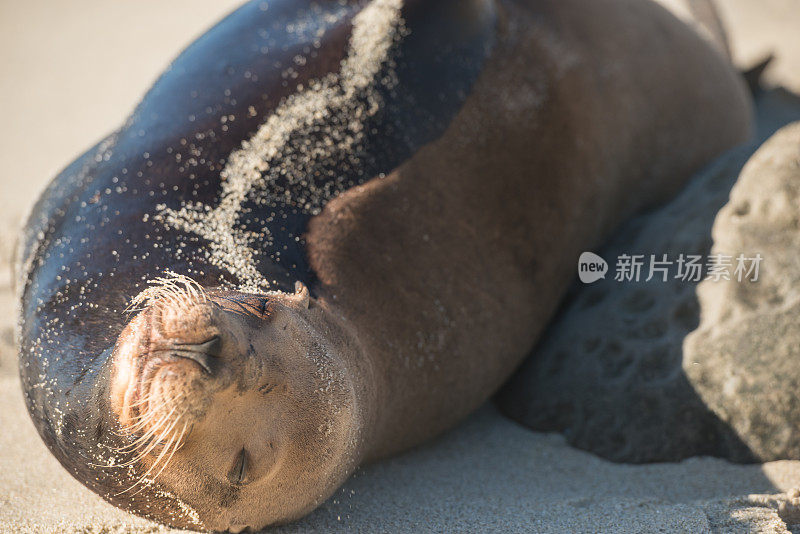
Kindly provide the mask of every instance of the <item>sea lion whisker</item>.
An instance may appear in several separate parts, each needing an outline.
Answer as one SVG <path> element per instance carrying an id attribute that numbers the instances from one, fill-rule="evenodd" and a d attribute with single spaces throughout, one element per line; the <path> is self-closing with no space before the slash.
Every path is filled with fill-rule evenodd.
<path id="1" fill-rule="evenodd" d="M 168 444 L 161 452 L 156 460 L 144 474 L 130 487 L 117 495 L 121 495 L 133 489 L 138 485 L 142 484 L 142 487 L 136 492 L 131 495 L 132 496 L 136 495 L 146 488 L 149 485 L 153 483 L 167 465 L 176 451 L 187 425 L 185 423 L 178 441 L 175 441 L 174 435 Z M 152 479 L 148 480 L 147 479 L 148 474 L 155 468 L 168 451 L 173 445 L 173 441 L 177 447 L 169 454 L 169 458 L 159 471 Z M 170 428 L 170 432 L 172 429 L 180 418 L 178 418 Z M 146 455 L 142 455 L 140 459 L 144 457 Z M 185 411 L 181 416 L 186 413 Z M 146 484 L 141 483 L 146 482 Z"/>
<path id="2" fill-rule="evenodd" d="M 152 422 L 157 421 L 156 416 L 151 415 L 144 418 L 139 419 L 138 422 L 127 429 L 127 436 L 135 435 L 136 434 L 144 429 L 149 427 L 151 430 L 154 426 Z"/>
<path id="3" fill-rule="evenodd" d="M 157 419 L 158 415 L 156 415 L 158 411 L 163 405 L 148 412 L 147 416 L 137 418 L 137 422 L 132 425 L 128 428 L 128 433 L 136 433 L 146 427 L 151 426 L 154 421 L 161 421 Z M 163 419 L 169 416 L 169 415 L 165 416 L 162 416 Z"/>
<path id="4" fill-rule="evenodd" d="M 138 294 L 131 299 L 126 311 L 142 311 L 155 304 L 161 302 L 177 308 L 183 310 L 194 304 L 208 302 L 208 297 L 206 291 L 199 283 L 187 276 L 167 270 L 163 276 L 157 277 L 147 282 L 148 286 Z"/>
<path id="5" fill-rule="evenodd" d="M 142 478 L 147 477 L 160 462 L 168 453 L 171 448 L 176 437 L 172 432 L 176 426 L 178 421 L 177 418 L 168 429 L 164 432 L 164 436 L 172 434 L 169 440 L 155 461 L 142 477 Z"/>
<path id="6" fill-rule="evenodd" d="M 151 452 L 159 444 L 158 440 L 151 440 L 146 443 L 141 443 L 136 447 L 129 451 L 125 451 L 125 453 L 133 455 L 132 458 L 123 463 L 119 464 L 120 467 L 126 467 L 135 464 Z"/>
<path id="7" fill-rule="evenodd" d="M 171 416 L 177 408 L 176 405 L 167 415 L 163 417 L 145 434 L 137 439 L 134 443 L 133 449 L 135 450 L 141 444 L 142 444 L 157 434 L 161 429 L 168 421 Z M 130 461 L 133 462 L 138 461 L 139 458 Z M 149 445 L 156 444 L 157 444 L 157 440 Z"/>
<path id="8" fill-rule="evenodd" d="M 119 496 L 124 494 L 132 490 L 147 480 L 145 478 L 144 476 L 136 480 L 133 485 L 122 491 L 114 495 Z M 138 494 L 142 491 L 153 482 L 148 480 L 147 483 L 143 485 L 141 489 L 130 495 L 134 496 Z"/>
<path id="9" fill-rule="evenodd" d="M 130 437 L 146 427 L 151 425 L 155 419 L 156 416 L 152 415 L 149 415 L 145 417 L 138 417 L 136 423 L 126 428 L 123 428 L 119 434 L 120 436 L 125 437 Z"/>
<path id="10" fill-rule="evenodd" d="M 135 453 L 139 448 L 143 446 L 151 440 L 155 435 L 158 431 L 158 428 L 152 427 L 147 433 L 140 436 L 134 441 L 122 447 L 114 449 L 120 453 Z"/>
<path id="11" fill-rule="evenodd" d="M 139 478 L 132 486 L 125 490 L 117 494 L 117 496 L 122 495 L 130 491 L 138 486 L 142 484 L 142 486 L 139 490 L 129 495 L 132 497 L 140 493 L 150 485 L 152 484 L 153 480 L 148 480 L 144 477 Z M 141 483 L 145 482 L 144 484 Z"/>
<path id="12" fill-rule="evenodd" d="M 159 443 L 154 440 L 147 444 L 147 445 L 144 449 L 140 451 L 138 449 L 130 452 L 134 457 L 125 462 L 118 464 L 118 467 L 127 467 L 133 465 L 137 463 L 155 449 L 158 444 Z"/>
<path id="13" fill-rule="evenodd" d="M 153 396 L 149 395 L 133 403 L 129 404 L 128 407 L 131 408 L 138 407 L 143 405 L 153 400 Z"/>
<path id="14" fill-rule="evenodd" d="M 146 447 L 146 443 L 158 434 L 165 435 L 169 431 L 161 433 L 162 428 L 165 423 L 179 407 L 179 401 L 185 398 L 185 394 L 183 392 L 163 403 L 165 404 L 173 404 L 172 410 L 164 416 L 143 435 L 122 447 L 112 448 L 115 452 L 122 453 L 131 453 L 136 454 L 140 447 Z M 151 415 L 142 419 L 131 428 L 129 432 L 134 433 L 150 424 L 155 416 Z M 173 427 L 188 411 L 188 407 L 173 421 Z M 155 443 L 162 441 L 162 439 L 156 439 Z M 135 457 L 131 462 L 137 461 Z M 152 410 L 149 414 L 156 413 Z M 130 463 L 126 462 L 125 466 Z"/>
<path id="15" fill-rule="evenodd" d="M 158 439 L 153 439 L 138 455 L 128 462 L 126 462 L 127 465 L 131 465 L 140 461 L 154 450 L 162 441 Z M 168 435 L 178 422 L 178 419 L 176 419 L 168 426 L 166 430 L 158 434 L 161 437 Z"/>
<path id="16" fill-rule="evenodd" d="M 150 429 L 147 433 L 139 437 L 132 443 L 118 450 L 125 450 L 132 447 L 135 448 L 141 442 L 147 441 L 162 425 L 174 412 L 178 406 L 176 405 L 169 414 L 163 417 L 154 425 Z M 148 426 L 153 420 L 155 416 L 151 416 L 146 419 L 139 421 L 135 426 L 131 428 L 130 433 L 134 433 Z M 186 409 L 181 416 L 186 413 Z"/>
<path id="17" fill-rule="evenodd" d="M 168 466 L 174 455 L 181 446 L 182 445 L 182 441 L 188 427 L 188 423 L 184 423 L 181 431 L 177 439 L 172 447 L 172 450 L 159 471 L 159 472 L 154 475 L 153 480 L 157 479 L 158 477 L 164 470 Z"/>
<path id="18" fill-rule="evenodd" d="M 155 399 L 155 394 L 150 393 L 145 396 L 134 403 L 128 405 L 129 408 L 139 407 L 140 406 L 150 402 Z M 162 406 L 168 404 L 176 403 L 186 397 L 184 392 L 179 392 L 179 394 L 163 401 Z M 153 379 L 149 379 L 142 384 L 145 389 Z"/>
<path id="19" fill-rule="evenodd" d="M 182 394 L 177 397 L 172 398 L 161 406 L 172 404 L 173 406 L 169 413 L 164 416 L 151 428 L 151 432 L 158 432 L 163 425 L 165 421 L 169 419 L 172 415 L 179 407 L 178 401 L 184 399 L 186 395 Z M 149 424 L 155 416 L 150 416 L 146 419 L 141 420 L 137 425 L 145 425 Z M 175 419 L 178 420 L 187 413 L 188 409 L 184 409 L 180 416 Z M 146 436 L 143 436 L 139 438 L 140 440 Z M 139 429 L 144 427 L 145 426 L 140 426 Z"/>
<path id="20" fill-rule="evenodd" d="M 157 408 L 159 408 L 164 405 L 177 403 L 187 397 L 184 392 L 180 392 L 179 394 L 175 396 L 163 401 L 162 405 Z M 155 399 L 155 395 L 150 394 L 135 403 L 129 405 L 131 408 L 140 406 L 144 404 L 148 403 Z"/>
<path id="21" fill-rule="evenodd" d="M 115 454 L 137 454 L 138 448 L 145 442 L 143 441 L 141 443 L 129 444 L 122 447 L 106 447 Z M 92 466 L 105 468 L 124 467 L 131 465 L 143 457 L 142 455 L 138 457 L 123 463 L 91 464 Z M 185 409 L 172 425 L 174 427 L 177 422 L 189 411 Z M 137 439 L 137 442 L 143 439 L 150 439 L 143 436 Z M 188 424 L 189 423 L 184 423 L 184 429 Z M 172 427 L 164 433 L 167 434 Z M 164 440 L 156 440 L 157 443 Z"/>
<path id="22" fill-rule="evenodd" d="M 149 394 L 137 400 L 137 402 L 129 404 L 128 405 L 129 408 L 137 407 L 147 403 L 154 399 L 154 395 L 153 394 Z M 145 384 L 149 383 L 149 381 L 146 383 Z"/>

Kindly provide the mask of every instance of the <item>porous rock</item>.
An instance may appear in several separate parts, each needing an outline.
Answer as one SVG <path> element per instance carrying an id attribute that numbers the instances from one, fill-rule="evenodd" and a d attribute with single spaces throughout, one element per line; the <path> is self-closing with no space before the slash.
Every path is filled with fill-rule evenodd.
<path id="1" fill-rule="evenodd" d="M 696 455 L 715 455 L 738 461 L 800 459 L 800 404 L 797 394 L 800 377 L 800 221 L 800 122 L 780 130 L 747 161 L 754 147 L 742 147 L 717 160 L 667 206 L 629 222 L 600 254 L 610 264 L 606 278 L 590 285 L 576 285 L 540 345 L 496 398 L 503 412 L 533 429 L 563 432 L 570 443 L 615 461 L 640 462 L 677 460 Z M 731 256 L 730 279 L 689 281 L 678 278 L 674 263 L 665 282 L 657 271 L 648 282 L 650 255 L 673 262 L 681 255 L 702 255 L 705 263 L 716 254 Z M 640 281 L 616 281 L 615 262 L 622 254 L 645 256 Z M 739 253 L 750 259 L 760 253 L 759 280 L 738 279 L 734 272 Z"/>

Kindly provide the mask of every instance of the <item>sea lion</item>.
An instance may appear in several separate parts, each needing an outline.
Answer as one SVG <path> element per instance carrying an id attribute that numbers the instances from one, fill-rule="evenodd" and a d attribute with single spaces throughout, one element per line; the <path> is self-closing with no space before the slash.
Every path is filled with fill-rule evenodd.
<path id="1" fill-rule="evenodd" d="M 453 426 L 494 392 L 529 351 L 570 280 L 575 252 L 592 246 L 627 216 L 674 193 L 699 165 L 750 135 L 751 109 L 746 89 L 726 59 L 696 33 L 658 5 L 642 0 L 465 0 L 303 3 L 250 1 L 191 45 L 157 82 L 122 128 L 60 173 L 38 201 L 24 231 L 18 262 L 20 370 L 29 411 L 46 444 L 74 476 L 116 506 L 174 526 L 215 530 L 239 530 L 290 521 L 318 506 L 361 463 L 402 451 Z"/>

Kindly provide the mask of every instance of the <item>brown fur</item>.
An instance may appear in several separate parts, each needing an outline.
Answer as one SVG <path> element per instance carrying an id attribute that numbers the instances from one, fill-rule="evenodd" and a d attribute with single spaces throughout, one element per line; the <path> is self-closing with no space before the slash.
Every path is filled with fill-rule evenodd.
<path id="1" fill-rule="evenodd" d="M 469 101 L 444 135 L 384 179 L 374 180 L 335 199 L 311 224 L 308 238 L 311 263 L 321 281 L 320 302 L 351 323 L 367 357 L 376 363 L 379 423 L 367 456 L 380 457 L 412 446 L 451 426 L 488 398 L 530 350 L 567 287 L 580 251 L 593 247 L 626 217 L 675 193 L 694 171 L 729 147 L 748 139 L 751 112 L 744 86 L 728 63 L 699 37 L 656 4 L 634 0 L 510 0 L 504 2 L 499 41 Z"/>

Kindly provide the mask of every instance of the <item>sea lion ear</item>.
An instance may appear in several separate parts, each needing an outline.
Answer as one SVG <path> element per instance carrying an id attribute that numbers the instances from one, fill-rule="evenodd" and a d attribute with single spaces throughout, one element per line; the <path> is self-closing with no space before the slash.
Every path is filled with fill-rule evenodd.
<path id="1" fill-rule="evenodd" d="M 295 292 L 293 297 L 297 303 L 305 309 L 309 308 L 310 298 L 310 293 L 306 285 L 299 281 L 295 281 Z"/>

